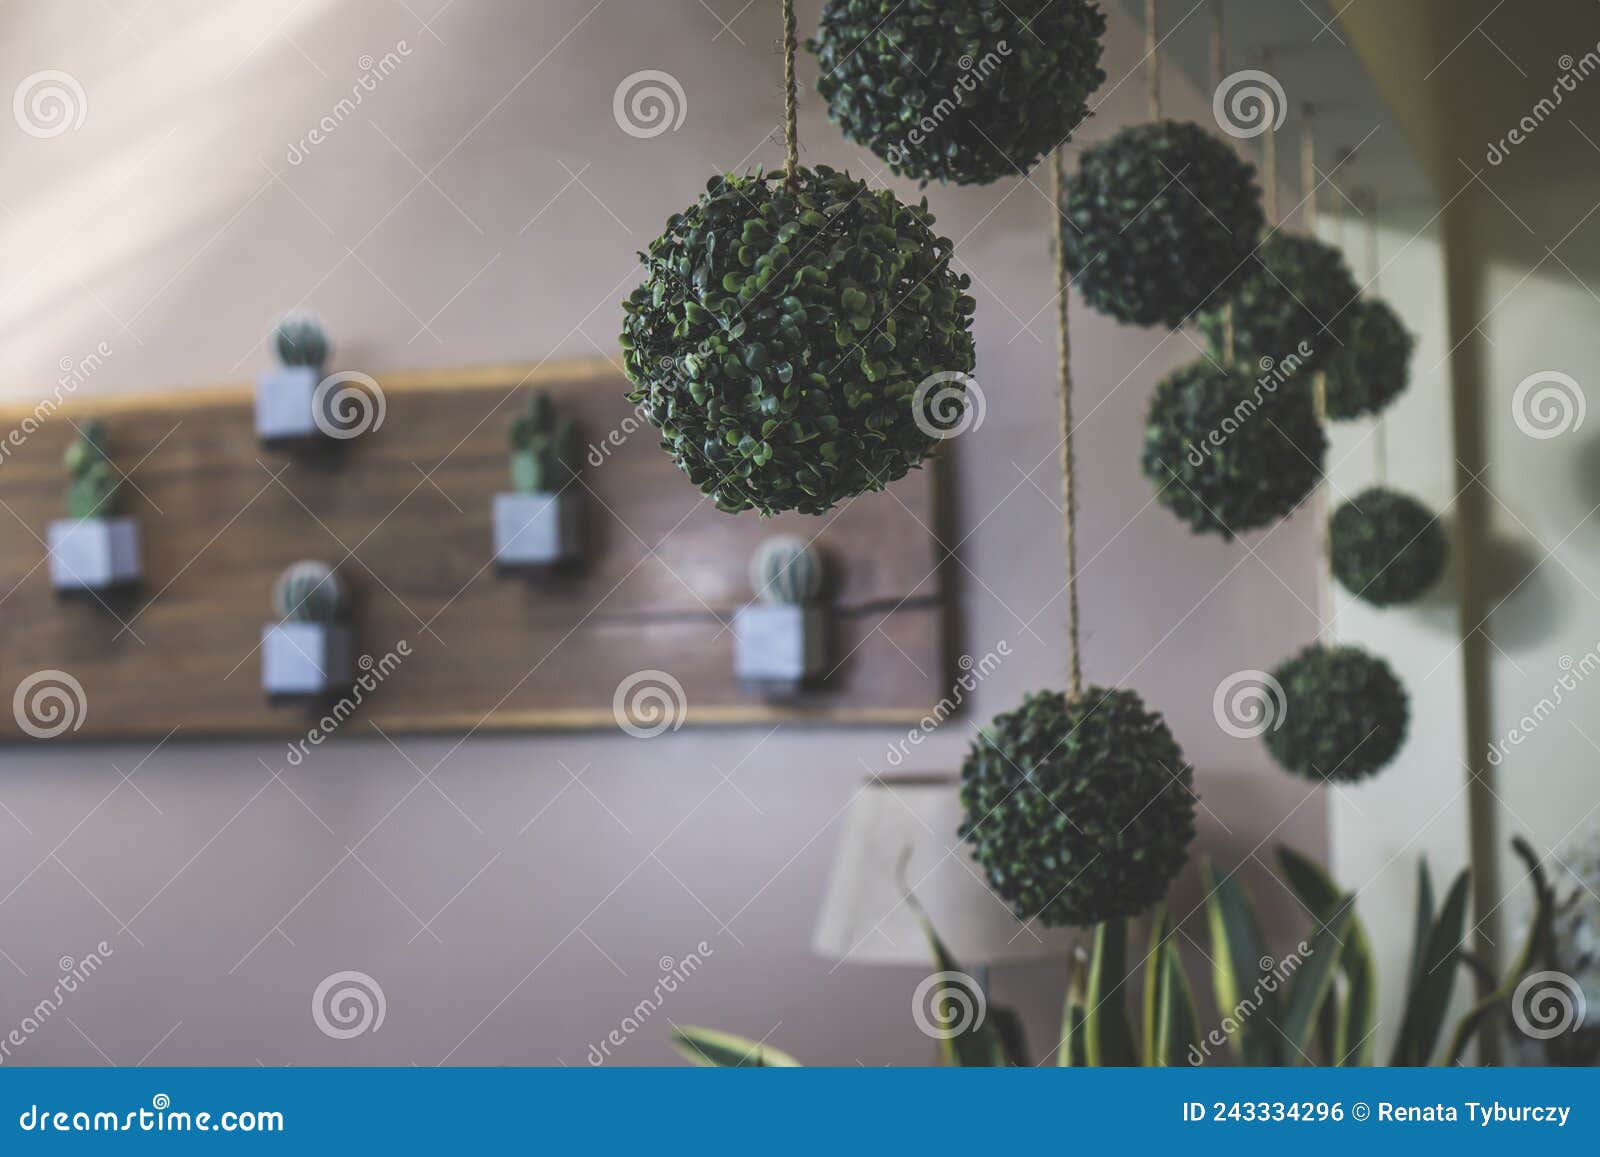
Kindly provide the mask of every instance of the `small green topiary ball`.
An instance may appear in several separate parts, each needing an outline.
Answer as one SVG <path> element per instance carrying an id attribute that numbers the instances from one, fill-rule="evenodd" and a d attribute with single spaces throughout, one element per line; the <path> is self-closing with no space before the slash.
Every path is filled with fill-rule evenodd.
<path id="1" fill-rule="evenodd" d="M 1386 662 L 1355 647 L 1311 644 L 1272 673 L 1283 688 L 1285 705 L 1281 725 L 1264 733 L 1265 742 L 1276 761 L 1288 770 L 1305 778 L 1349 782 L 1368 777 L 1390 762 L 1405 740 L 1409 718 L 1408 695 Z"/>
<path id="2" fill-rule="evenodd" d="M 961 799 L 966 813 L 959 835 L 970 844 L 992 887 L 1022 920 L 1036 918 L 1047 925 L 1088 925 L 1141 912 L 1160 899 L 1187 860 L 1187 847 L 1195 832 L 1192 772 L 1165 722 L 1132 691 L 1088 687 L 1076 701 L 1058 692 L 1031 693 L 1015 711 L 998 715 L 973 744 L 962 767 Z"/>
<path id="3" fill-rule="evenodd" d="M 818 91 L 828 103 L 829 114 L 847 138 L 870 149 L 902 177 L 970 184 L 1025 174 L 1088 116 L 1087 100 L 1106 78 L 1099 65 L 1106 17 L 1092 0 L 1053 0 L 1046 4 L 1019 5 L 998 0 L 831 0 L 823 7 L 817 36 L 806 43 L 819 62 Z"/>
<path id="4" fill-rule="evenodd" d="M 1330 520 L 1329 550 L 1332 571 L 1342 586 L 1359 598 L 1380 607 L 1417 600 L 1437 581 L 1444 569 L 1447 552 L 1446 538 L 1431 510 L 1408 496 L 1382 487 L 1371 487 L 1340 506 Z"/>
<path id="5" fill-rule="evenodd" d="M 1205 360 L 1179 368 L 1157 384 L 1148 413 L 1142 453 L 1142 470 L 1156 488 L 1158 501 L 1198 532 L 1214 531 L 1229 540 L 1236 534 L 1263 527 L 1294 510 L 1318 483 L 1327 444 L 1307 385 L 1266 375 L 1253 381 L 1241 371 L 1222 371 Z"/>
<path id="6" fill-rule="evenodd" d="M 1067 211 L 1073 227 L 1066 232 L 1069 264 L 1077 286 L 1090 306 L 1125 323 L 1175 327 L 1226 293 L 1249 270 L 1249 259 L 1265 223 L 1254 169 L 1222 141 L 1193 123 L 1161 121 L 1131 126 L 1082 151 L 1078 177 L 1071 184 Z"/>
<path id="7" fill-rule="evenodd" d="M 1340 251 L 1315 239 L 1279 231 L 1261 241 L 1232 293 L 1235 360 L 1239 363 L 1282 367 L 1301 374 L 1318 370 L 1349 341 L 1354 301 L 1360 292 Z M 1199 317 L 1199 325 L 1219 360 L 1225 353 L 1225 313 L 1220 305 Z"/>
<path id="8" fill-rule="evenodd" d="M 1346 420 L 1379 412 L 1408 385 L 1409 364 L 1415 341 L 1393 309 L 1380 298 L 1365 298 L 1352 307 L 1350 333 L 1345 345 L 1328 359 L 1326 366 L 1326 395 L 1327 417 L 1337 420 Z"/>
<path id="9" fill-rule="evenodd" d="M 827 166 L 798 169 L 793 190 L 779 174 L 714 177 L 699 201 L 669 219 L 666 230 L 642 255 L 648 277 L 627 299 L 621 344 L 634 390 L 628 397 L 661 432 L 662 445 L 694 483 L 724 510 L 825 512 L 841 500 L 884 487 L 924 460 L 944 432 L 930 411 L 925 382 L 942 373 L 938 405 L 961 393 L 974 362 L 970 279 L 951 270 L 951 242 L 934 234 L 925 201 L 915 207 Z"/>

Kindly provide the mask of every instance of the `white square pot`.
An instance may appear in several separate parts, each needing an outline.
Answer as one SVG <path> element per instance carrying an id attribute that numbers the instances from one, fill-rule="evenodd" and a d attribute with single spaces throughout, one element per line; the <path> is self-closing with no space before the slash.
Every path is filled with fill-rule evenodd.
<path id="1" fill-rule="evenodd" d="M 736 674 L 741 682 L 753 690 L 769 693 L 791 693 L 819 680 L 826 672 L 828 664 L 828 615 L 826 607 L 817 605 L 754 603 L 738 609 L 734 621 Z"/>
<path id="2" fill-rule="evenodd" d="M 572 562 L 580 556 L 582 547 L 581 492 L 571 485 L 559 493 L 539 492 L 535 493 L 513 492 L 496 494 L 493 499 L 492 515 L 496 564 L 503 570 L 536 569 Z"/>
<path id="3" fill-rule="evenodd" d="M 119 516 L 108 518 L 67 519 L 53 521 L 48 528 L 51 581 L 58 591 L 101 590 L 130 585 L 142 577 L 139 526 L 133 517 Z"/>
<path id="4" fill-rule="evenodd" d="M 320 370 L 307 366 L 286 366 L 262 373 L 257 377 L 254 395 L 254 414 L 257 436 L 263 443 L 314 443 L 328 436 L 316 421 L 316 391 L 321 379 Z"/>
<path id="5" fill-rule="evenodd" d="M 355 681 L 355 653 L 353 633 L 347 626 L 305 622 L 281 622 L 263 627 L 261 650 L 262 687 L 270 697 L 314 697 L 347 690 Z"/>

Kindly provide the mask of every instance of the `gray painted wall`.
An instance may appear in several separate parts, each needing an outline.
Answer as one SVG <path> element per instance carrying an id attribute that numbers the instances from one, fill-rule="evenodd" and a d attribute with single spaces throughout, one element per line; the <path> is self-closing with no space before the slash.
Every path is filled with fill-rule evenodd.
<path id="1" fill-rule="evenodd" d="M 6 1063 L 586 1063 L 587 1051 L 651 992 L 662 968 L 700 950 L 705 964 L 614 1057 L 623 1064 L 668 1062 L 667 1019 L 767 1035 L 811 1062 L 920 1063 L 933 1054 L 909 1016 L 919 969 L 834 967 L 806 949 L 840 815 L 863 775 L 883 770 L 895 730 L 684 731 L 645 743 L 619 734 L 422 740 L 349 735 L 293 768 L 277 744 L 7 748 L 0 758 L 0 1036 L 53 990 L 62 956 L 80 960 L 104 940 L 112 955 Z M 117 14 L 90 0 L 0 10 L 0 75 L 9 85 L 40 69 L 63 68 L 81 81 L 89 103 L 82 127 L 49 140 L 0 131 L 0 377 L 7 398 L 28 400 L 103 341 L 113 350 L 82 395 L 242 380 L 268 363 L 263 328 L 284 306 L 303 299 L 330 322 L 341 366 L 377 369 L 614 353 L 621 295 L 636 281 L 634 254 L 717 168 L 780 161 L 775 4 L 579 0 L 267 5 L 174 0 Z M 1160 372 L 1194 355 L 1191 337 L 1121 329 L 1079 310 L 1075 324 L 1088 676 L 1136 686 L 1167 715 L 1198 769 L 1203 848 L 1230 865 L 1269 837 L 1324 851 L 1323 799 L 1272 769 L 1257 744 L 1228 737 L 1212 722 L 1212 691 L 1229 672 L 1269 665 L 1312 635 L 1313 529 L 1306 516 L 1236 545 L 1196 540 L 1151 501 L 1135 464 L 1144 400 Z M 1042 179 L 927 193 L 975 282 L 985 423 L 953 445 L 961 555 L 951 570 L 972 655 L 1007 640 L 1015 654 L 974 698 L 974 711 L 916 750 L 921 770 L 953 769 L 978 722 L 1064 675 L 1048 206 Z M 388 1003 L 382 1030 L 341 1042 L 318 1032 L 310 1008 L 319 981 L 347 968 L 375 976 Z M 642 68 L 672 72 L 688 99 L 682 128 L 649 140 L 624 135 L 611 116 L 617 83 Z M 1102 104 L 1085 140 L 1144 114 L 1137 31 L 1114 10 Z M 994 998 L 1023 1006 L 1037 1050 L 1050 1043 L 1061 983 L 1055 968 L 1001 971 Z M 404 43 L 404 62 L 295 165 L 288 150 L 350 93 L 365 64 Z M 882 165 L 843 141 L 808 94 L 801 126 L 806 158 L 882 175 Z M 1210 102 L 1169 78 L 1169 105 L 1204 120 Z"/>

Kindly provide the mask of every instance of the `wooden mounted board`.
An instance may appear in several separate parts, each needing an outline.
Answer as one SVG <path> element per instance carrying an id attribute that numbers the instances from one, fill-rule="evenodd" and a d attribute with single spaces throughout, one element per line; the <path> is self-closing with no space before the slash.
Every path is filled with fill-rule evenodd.
<path id="1" fill-rule="evenodd" d="M 682 687 L 683 723 L 916 722 L 947 694 L 946 629 L 934 464 L 820 517 L 720 513 L 679 472 L 625 398 L 626 382 L 611 364 L 600 361 L 382 375 L 383 423 L 316 459 L 262 447 L 254 437 L 250 386 L 68 403 L 5 448 L 0 463 L 0 695 L 10 701 L 30 678 L 35 695 L 67 674 L 83 691 L 63 740 L 304 734 L 315 717 L 303 708 L 268 703 L 261 689 L 259 643 L 275 577 L 290 562 L 309 557 L 332 563 L 353 591 L 359 651 L 388 671 L 340 731 L 371 734 L 368 721 L 389 732 L 614 727 L 617 688 L 637 672 L 665 672 Z M 746 562 L 759 540 L 779 530 L 814 536 L 831 570 L 835 668 L 823 686 L 794 702 L 774 705 L 741 690 L 733 674 L 730 614 L 750 598 Z M 492 563 L 490 498 L 508 487 L 507 425 L 536 386 L 578 424 L 587 561 L 575 575 L 540 581 L 499 575 Z M 144 582 L 126 595 L 58 597 L 50 583 L 44 542 L 49 522 L 64 514 L 62 451 L 89 416 L 106 420 L 112 456 L 128 476 L 123 505 L 142 525 Z M 15 703 L 0 715 L 0 739 L 34 742 L 43 721 Z M 0 416 L 6 430 L 21 429 L 31 405 Z"/>

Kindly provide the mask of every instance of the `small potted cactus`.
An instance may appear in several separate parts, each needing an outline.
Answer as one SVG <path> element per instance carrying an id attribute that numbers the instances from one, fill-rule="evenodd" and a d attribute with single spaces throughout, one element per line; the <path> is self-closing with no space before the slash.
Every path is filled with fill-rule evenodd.
<path id="1" fill-rule="evenodd" d="M 736 673 L 742 685 L 752 691 L 772 697 L 789 697 L 817 682 L 826 674 L 828 663 L 829 617 L 824 599 L 825 571 L 821 557 L 800 537 L 781 535 L 763 540 L 751 560 L 750 581 L 758 600 L 739 609 L 734 618 Z"/>
<path id="2" fill-rule="evenodd" d="M 539 571 L 575 561 L 580 554 L 582 544 L 581 493 L 574 483 L 573 449 L 574 427 L 570 417 L 556 417 L 550 398 L 537 390 L 530 395 L 525 410 L 513 420 L 510 431 L 512 491 L 494 495 L 492 513 L 496 565 L 503 570 Z"/>
<path id="3" fill-rule="evenodd" d="M 318 389 L 330 347 L 321 323 L 310 313 L 290 313 L 280 320 L 272 333 L 272 343 L 280 365 L 259 375 L 255 384 L 254 405 L 255 426 L 259 440 L 268 445 L 308 445 L 321 443 L 336 426 L 326 398 L 318 398 Z"/>
<path id="4" fill-rule="evenodd" d="M 273 590 L 273 609 L 279 621 L 263 627 L 261 649 L 263 687 L 270 698 L 316 699 L 350 687 L 356 675 L 353 630 L 344 622 L 347 600 L 344 585 L 328 564 L 318 561 L 295 562 L 281 573 Z"/>
<path id="5" fill-rule="evenodd" d="M 92 419 L 78 428 L 78 436 L 69 446 L 63 458 L 72 478 L 67 493 L 68 518 L 53 521 L 48 529 L 51 580 L 58 592 L 99 591 L 132 585 L 141 578 L 139 525 L 134 518 L 120 513 L 118 502 L 122 482 L 109 458 L 106 428 L 102 422 Z"/>

